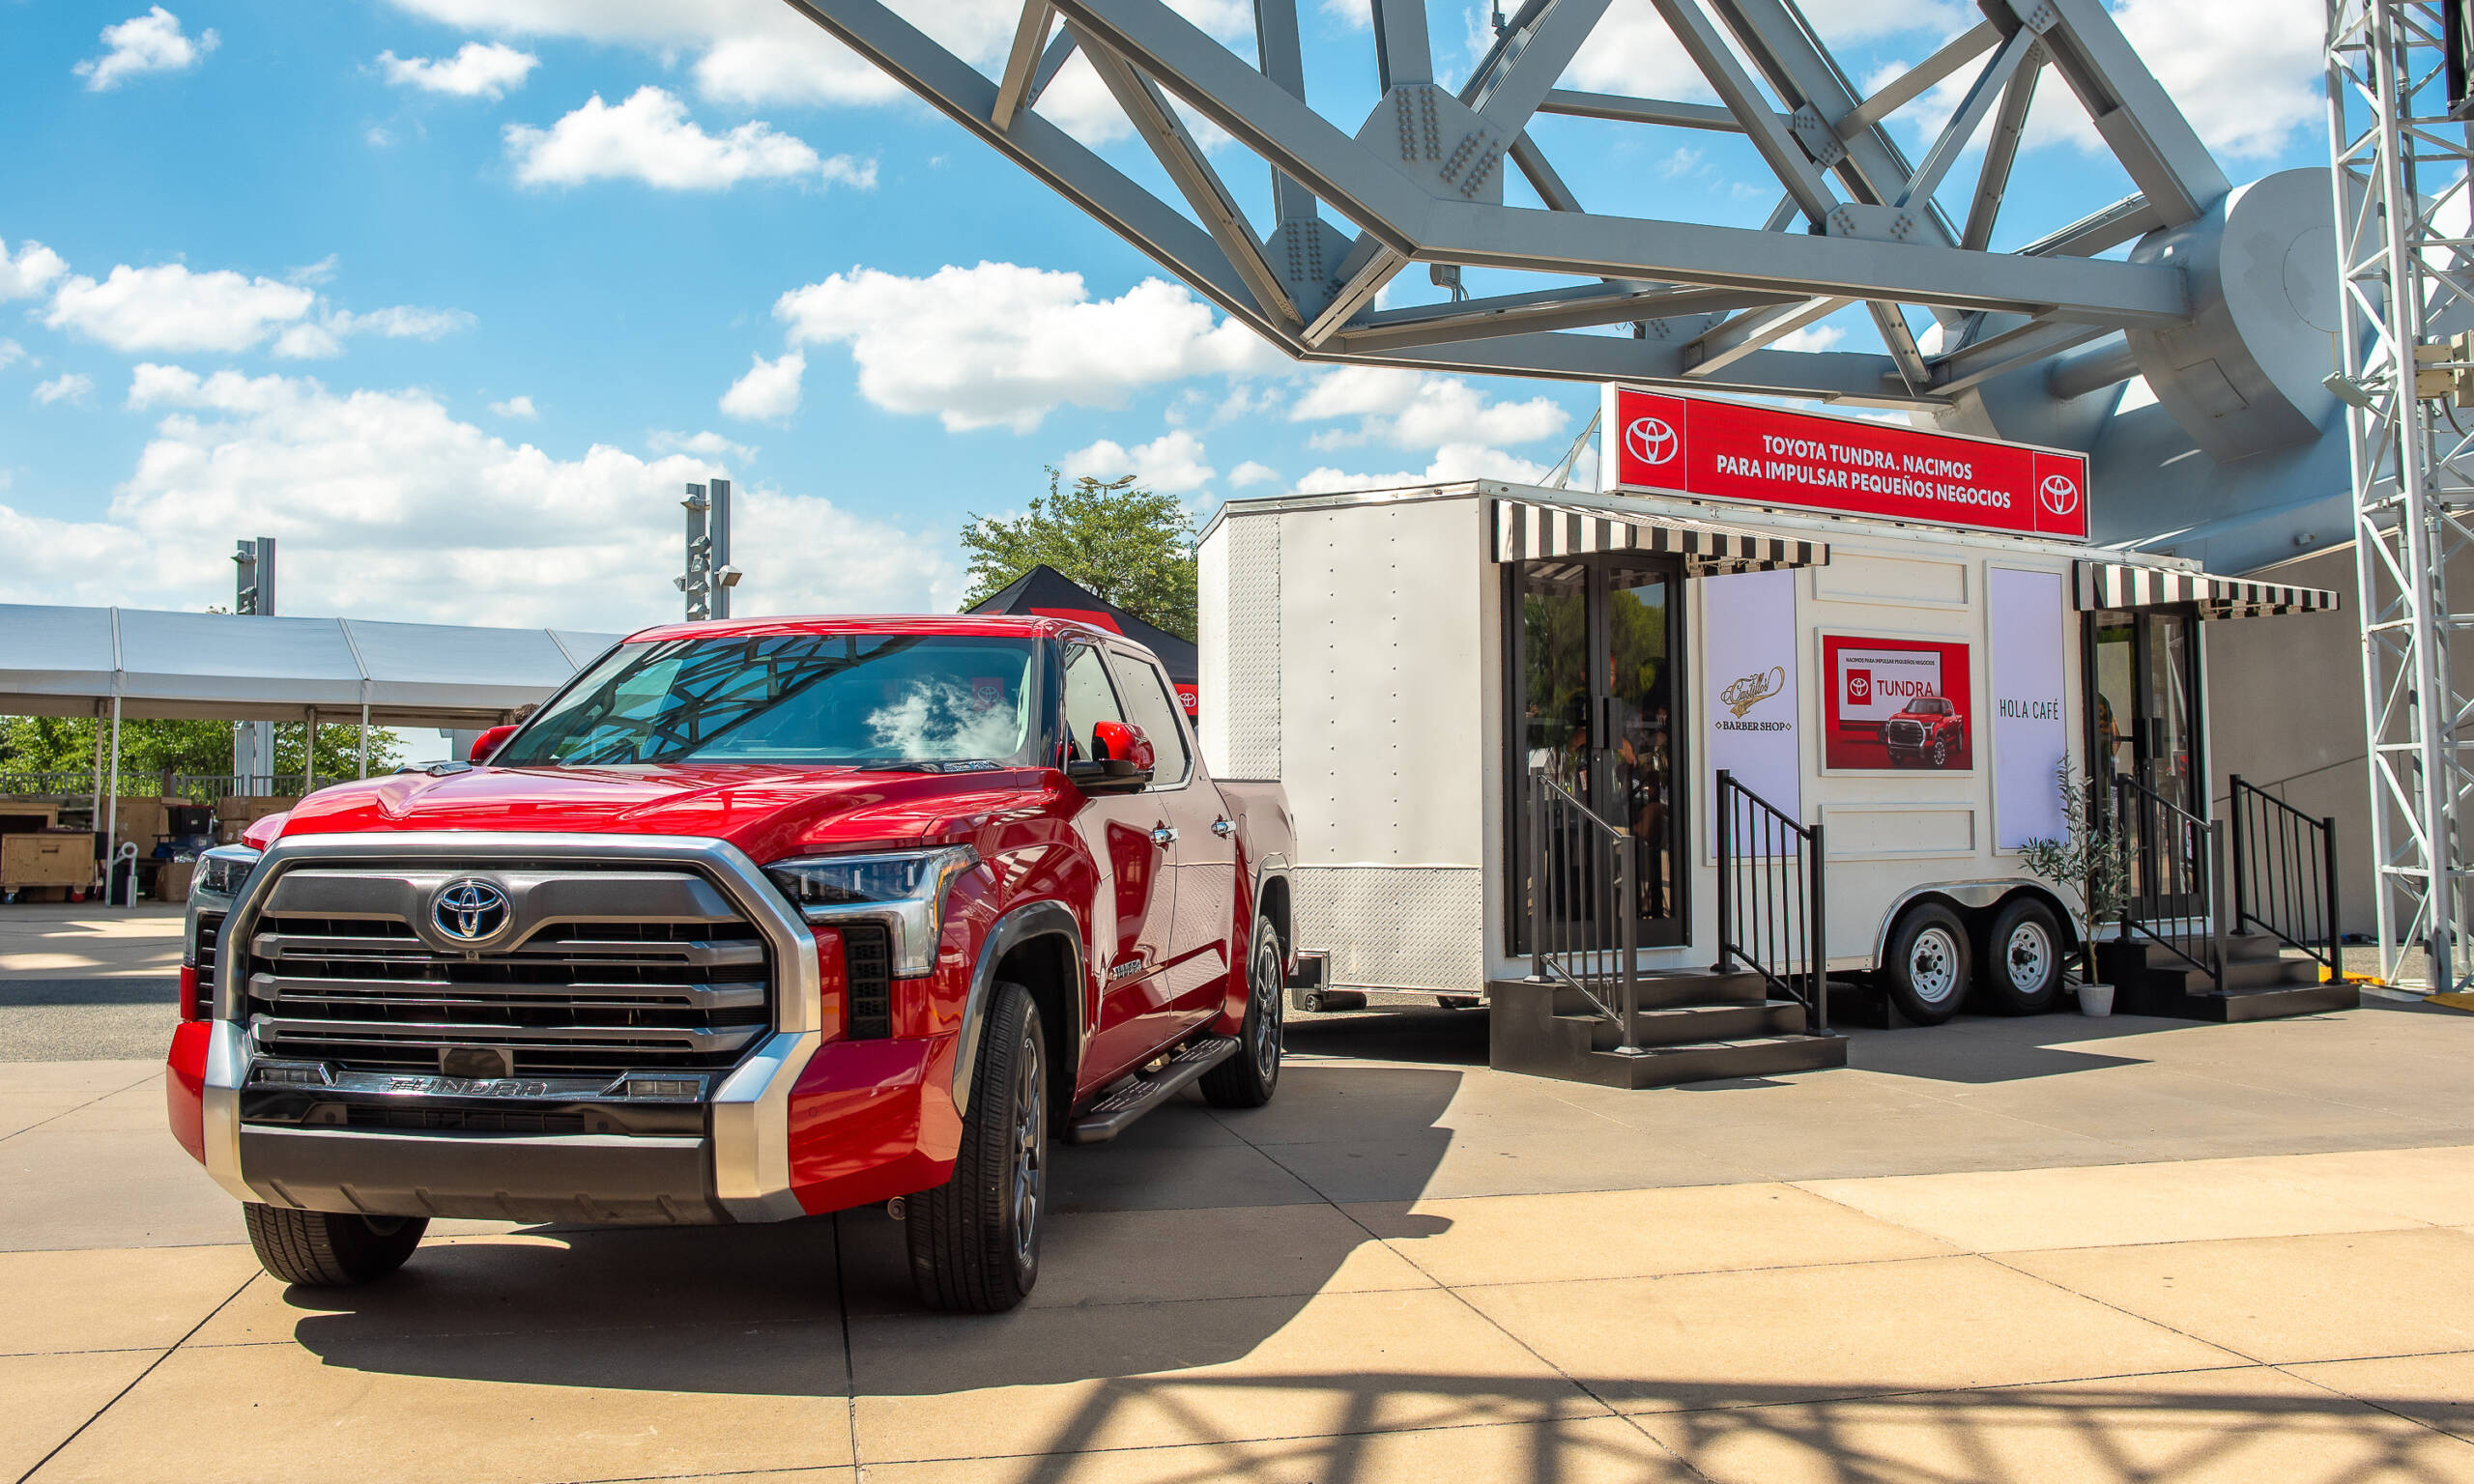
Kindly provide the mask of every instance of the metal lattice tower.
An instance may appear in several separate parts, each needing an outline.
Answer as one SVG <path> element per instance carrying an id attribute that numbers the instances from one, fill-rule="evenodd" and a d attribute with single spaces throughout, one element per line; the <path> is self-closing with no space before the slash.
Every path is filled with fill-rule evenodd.
<path id="1" fill-rule="evenodd" d="M 2474 438 L 2459 409 L 2474 404 L 2474 369 L 2460 334 L 2474 324 L 2474 266 L 2467 263 L 2470 152 L 2465 124 L 2451 119 L 2444 4 L 2428 0 L 2332 0 L 2329 11 L 2329 120 L 2338 181 L 2337 249 L 2344 297 L 2339 394 L 2347 402 L 2364 661 L 2383 978 L 2395 981 L 2407 947 L 2426 946 L 2433 990 L 2463 985 L 2474 936 L 2474 896 L 2461 835 L 2474 790 L 2459 743 L 2471 704 L 2451 663 L 2454 637 L 2474 624 L 2474 614 L 2451 607 L 2449 565 L 2474 548 Z"/>

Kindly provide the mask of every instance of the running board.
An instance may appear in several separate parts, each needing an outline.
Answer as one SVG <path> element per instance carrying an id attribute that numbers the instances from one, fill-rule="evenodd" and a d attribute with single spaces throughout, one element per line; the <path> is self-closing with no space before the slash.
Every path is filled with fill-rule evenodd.
<path id="1" fill-rule="evenodd" d="M 1158 1068 L 1136 1073 L 1133 1080 L 1100 1100 L 1067 1126 L 1066 1142 L 1079 1145 L 1108 1141 L 1239 1050 L 1239 1040 L 1225 1037 L 1201 1037 L 1188 1042 Z"/>

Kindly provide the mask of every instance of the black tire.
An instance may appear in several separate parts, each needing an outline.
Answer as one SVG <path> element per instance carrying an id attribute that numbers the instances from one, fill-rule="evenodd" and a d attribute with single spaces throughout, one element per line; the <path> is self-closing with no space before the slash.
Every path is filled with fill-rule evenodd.
<path id="1" fill-rule="evenodd" d="M 1279 1079 L 1284 1034 L 1283 956 L 1277 929 L 1267 918 L 1257 917 L 1248 958 L 1249 1005 L 1239 1032 L 1240 1050 L 1204 1073 L 1197 1083 L 1209 1104 L 1224 1108 L 1260 1108 L 1273 1098 Z"/>
<path id="2" fill-rule="evenodd" d="M 1882 967 L 1888 993 L 1903 1016 L 1915 1023 L 1929 1026 L 1948 1020 L 1960 1008 L 1971 982 L 1970 937 L 1959 916 L 1947 906 L 1927 902 L 1903 915 L 1891 933 Z"/>
<path id="3" fill-rule="evenodd" d="M 289 1284 L 312 1287 L 356 1287 L 386 1277 L 401 1268 L 421 1241 L 427 1225 L 426 1217 L 378 1217 L 301 1210 L 245 1202 L 243 1213 L 252 1247 L 265 1271 Z"/>
<path id="4" fill-rule="evenodd" d="M 956 1163 L 947 1184 L 908 1198 L 906 1224 L 913 1287 L 922 1304 L 949 1311 L 991 1313 L 1011 1310 L 1030 1292 L 1037 1281 L 1050 1110 L 1047 1049 L 1038 1010 L 1026 987 L 1001 981 L 994 985 Z"/>
<path id="5" fill-rule="evenodd" d="M 2052 1009 L 2060 994 L 2068 954 L 2067 941 L 2057 917 L 2046 904 L 2030 896 L 2012 897 L 1992 918 L 1977 947 L 1977 986 L 1987 1006 L 1999 1013 L 2012 1014 L 2041 1013 Z"/>

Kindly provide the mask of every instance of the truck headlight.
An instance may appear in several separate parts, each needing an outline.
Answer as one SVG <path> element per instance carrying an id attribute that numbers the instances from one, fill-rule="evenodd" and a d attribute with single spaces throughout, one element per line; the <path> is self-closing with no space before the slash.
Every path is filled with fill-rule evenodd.
<path id="1" fill-rule="evenodd" d="M 877 921 L 888 926 L 895 976 L 919 977 L 932 971 L 941 929 L 946 890 L 956 876 L 979 863 L 976 851 L 967 845 L 918 850 L 799 858 L 773 863 L 764 870 L 810 922 L 824 925 L 854 921 Z"/>
<path id="2" fill-rule="evenodd" d="M 249 873 L 260 858 L 261 852 L 242 846 L 218 846 L 200 854 L 191 881 L 191 894 L 227 904 L 238 896 Z"/>

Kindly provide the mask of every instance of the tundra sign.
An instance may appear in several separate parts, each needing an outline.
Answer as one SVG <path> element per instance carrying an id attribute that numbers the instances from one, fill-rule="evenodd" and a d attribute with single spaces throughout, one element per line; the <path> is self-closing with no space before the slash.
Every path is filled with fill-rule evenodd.
<path id="1" fill-rule="evenodd" d="M 1615 489 L 1812 510 L 2084 541 L 2087 534 L 2086 466 L 2081 455 L 1866 420 L 1823 415 L 1611 385 L 1603 391 Z"/>
<path id="2" fill-rule="evenodd" d="M 1972 770 L 1972 692 L 1969 645 L 1964 642 L 1824 635 L 1823 669 L 1828 684 L 1824 706 L 1823 765 L 1826 772 L 1895 770 L 1915 767 L 1963 772 Z"/>

